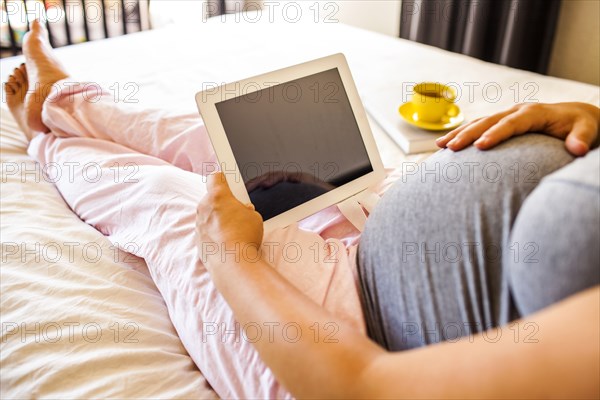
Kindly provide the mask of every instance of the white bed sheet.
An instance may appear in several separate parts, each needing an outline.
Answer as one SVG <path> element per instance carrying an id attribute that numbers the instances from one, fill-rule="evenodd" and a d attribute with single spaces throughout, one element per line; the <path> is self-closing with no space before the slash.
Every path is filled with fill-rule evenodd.
<path id="1" fill-rule="evenodd" d="M 165 305 L 150 278 L 144 261 L 116 252 L 101 234 L 79 220 L 66 205 L 51 183 L 22 172 L 25 168 L 34 169 L 35 164 L 26 154 L 26 141 L 3 106 L 1 134 L 1 224 L 2 262 L 0 273 L 2 337 L 0 359 L 0 398 L 80 398 L 103 397 L 189 398 L 216 397 L 183 348 L 170 322 Z M 381 88 L 396 87 L 402 93 L 403 83 L 431 80 L 474 87 L 473 98 L 463 95 L 458 102 L 469 120 L 510 106 L 536 89 L 535 99 L 546 102 L 577 100 L 599 105 L 600 95 L 599 87 L 529 73 L 487 63 L 437 49 L 337 24 L 281 24 L 237 22 L 231 17 L 225 24 L 218 19 L 194 28 L 179 29 L 169 28 L 58 49 L 57 55 L 77 79 L 97 82 L 120 94 L 121 101 L 136 100 L 139 107 L 169 108 L 184 113 L 195 112 L 194 95 L 208 82 L 220 83 L 234 80 L 341 51 L 346 54 L 361 96 L 376 96 Z M 372 125 L 385 165 L 394 166 L 413 158 L 404 156 L 400 150 L 376 125 Z M 21 56 L 0 61 L 2 81 L 22 60 Z M 41 257 L 14 247 L 19 245 L 33 250 L 37 244 Z M 491 101 L 498 88 L 502 94 L 498 100 Z M 96 261 L 95 251 L 100 248 L 101 258 Z M 488 102 L 484 98 L 483 87 L 488 89 Z"/>

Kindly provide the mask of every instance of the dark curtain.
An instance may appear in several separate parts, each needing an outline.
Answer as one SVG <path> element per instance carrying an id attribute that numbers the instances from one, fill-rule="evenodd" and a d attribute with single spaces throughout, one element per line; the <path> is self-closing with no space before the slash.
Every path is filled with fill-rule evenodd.
<path id="1" fill-rule="evenodd" d="M 221 15 L 226 13 L 226 7 L 225 0 L 207 0 L 207 9 L 209 12 L 209 17 Z"/>
<path id="2" fill-rule="evenodd" d="M 500 64 L 541 73 L 546 73 L 556 27 L 561 0 L 402 0 L 400 37 L 475 57 Z"/>

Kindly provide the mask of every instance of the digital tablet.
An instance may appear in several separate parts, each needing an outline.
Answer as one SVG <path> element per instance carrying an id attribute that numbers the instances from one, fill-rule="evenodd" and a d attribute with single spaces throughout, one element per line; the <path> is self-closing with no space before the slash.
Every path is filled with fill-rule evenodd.
<path id="1" fill-rule="evenodd" d="M 384 178 L 383 166 L 368 121 L 343 53 L 329 56 L 243 80 L 218 86 L 206 87 L 196 95 L 197 104 L 214 148 L 220 166 L 234 195 L 243 203 L 252 202 L 263 218 L 266 230 L 286 226 L 359 193 Z"/>

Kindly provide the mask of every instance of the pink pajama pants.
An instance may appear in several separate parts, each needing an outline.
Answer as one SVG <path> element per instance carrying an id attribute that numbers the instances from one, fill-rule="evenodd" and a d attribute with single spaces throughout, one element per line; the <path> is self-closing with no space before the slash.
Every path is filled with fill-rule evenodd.
<path id="1" fill-rule="evenodd" d="M 67 85 L 63 80 L 53 91 L 44 104 L 43 120 L 52 132 L 34 136 L 28 151 L 43 167 L 52 166 L 63 171 L 55 183 L 65 201 L 81 219 L 101 232 L 118 247 L 145 259 L 152 277 L 167 305 L 170 317 L 187 351 L 215 391 L 223 398 L 281 398 L 290 396 L 260 359 L 251 342 L 258 334 L 297 335 L 295 328 L 274 325 L 263 327 L 241 327 L 236 323 L 231 310 L 215 288 L 208 273 L 199 260 L 203 248 L 195 232 L 196 206 L 206 191 L 203 171 L 212 171 L 216 158 L 199 115 L 177 115 L 161 110 L 140 110 L 116 104 L 111 96 L 96 85 L 79 83 Z M 347 319 L 363 330 L 363 319 L 355 277 L 354 262 L 358 233 L 333 206 L 298 224 L 266 234 L 263 242 L 269 244 L 271 265 L 310 298 L 339 318 Z"/>

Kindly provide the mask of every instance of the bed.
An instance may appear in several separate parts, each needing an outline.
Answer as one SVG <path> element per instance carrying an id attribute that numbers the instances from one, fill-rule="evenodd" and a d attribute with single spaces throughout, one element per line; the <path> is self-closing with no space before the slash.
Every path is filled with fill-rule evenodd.
<path id="1" fill-rule="evenodd" d="M 3 101 L 1 112 L 1 225 L 2 263 L 0 271 L 1 309 L 0 398 L 219 398 L 185 351 L 171 323 L 165 305 L 153 282 L 143 260 L 115 249 L 104 236 L 80 220 L 67 206 L 56 189 L 26 152 L 27 141 L 6 109 Z M 100 84 L 117 94 L 123 104 L 134 103 L 138 106 L 166 108 L 185 113 L 195 111 L 194 94 L 208 84 L 228 82 L 337 52 L 346 54 L 361 96 L 371 99 L 383 90 L 396 88 L 401 95 L 405 83 L 432 80 L 448 83 L 454 82 L 465 89 L 458 102 L 468 120 L 509 107 L 517 101 L 583 101 L 598 105 L 600 101 L 600 88 L 486 63 L 464 56 L 339 24 L 289 23 L 252 22 L 231 16 L 190 27 L 170 27 L 58 49 L 56 53 L 76 78 Z M 371 123 L 386 168 L 422 159 L 424 155 L 406 156 L 383 131 Z M 20 56 L 0 61 L 2 81 L 23 60 Z"/>

